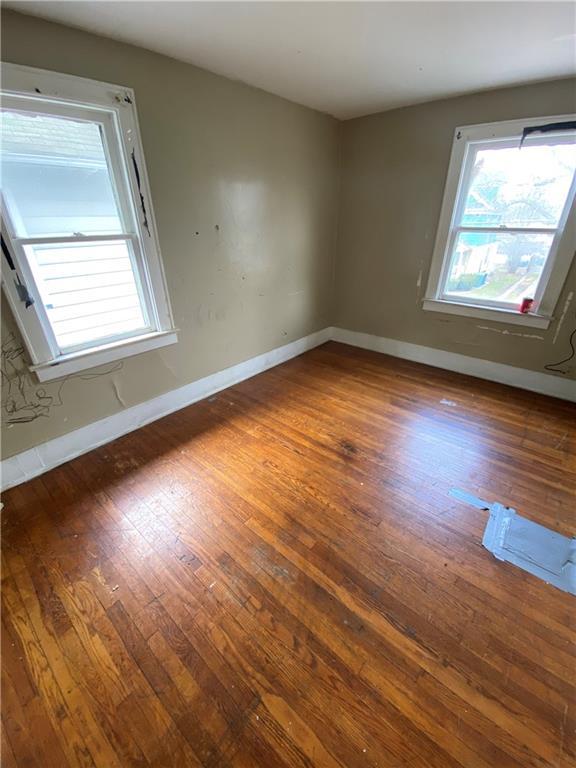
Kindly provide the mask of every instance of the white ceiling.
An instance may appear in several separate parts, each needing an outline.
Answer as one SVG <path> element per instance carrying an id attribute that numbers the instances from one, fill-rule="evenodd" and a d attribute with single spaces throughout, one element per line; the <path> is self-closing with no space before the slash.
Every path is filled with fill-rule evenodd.
<path id="1" fill-rule="evenodd" d="M 576 4 L 569 2 L 316 2 L 194 2 L 110 2 L 79 0 L 62 2 L 5 2 L 3 6 L 43 17 L 150 49 L 247 83 L 343 119 L 448 96 L 531 81 L 567 76 L 576 73 Z"/>

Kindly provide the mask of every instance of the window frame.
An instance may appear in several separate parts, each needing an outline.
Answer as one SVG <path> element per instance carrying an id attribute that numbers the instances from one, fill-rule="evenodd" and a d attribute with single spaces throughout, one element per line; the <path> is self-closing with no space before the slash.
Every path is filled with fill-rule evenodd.
<path id="1" fill-rule="evenodd" d="M 2 285 L 32 361 L 30 368 L 42 382 L 48 380 L 173 343 L 177 340 L 162 261 L 137 116 L 135 94 L 130 88 L 13 64 L 2 64 L 2 104 L 18 109 L 18 103 L 29 111 L 37 104 L 42 113 L 42 103 L 50 102 L 50 108 L 46 113 L 95 122 L 103 126 L 102 135 L 105 154 L 122 227 L 120 234 L 28 237 L 19 237 L 4 204 L 2 214 L 2 226 L 5 252 L 2 261 Z M 132 263 L 142 310 L 147 327 L 136 331 L 74 346 L 62 352 L 57 344 L 24 248 L 34 243 L 88 243 L 114 240 L 126 242 Z M 34 304 L 26 309 L 16 283 L 24 284 Z"/>
<path id="2" fill-rule="evenodd" d="M 459 225 L 468 187 L 473 162 L 469 162 L 470 154 L 483 147 L 509 140 L 511 146 L 518 145 L 524 127 L 576 120 L 576 115 L 564 115 L 514 120 L 458 127 L 455 129 L 448 172 L 446 180 L 441 211 L 423 306 L 427 310 L 535 327 L 546 329 L 550 323 L 569 270 L 576 247 L 576 173 L 572 183 L 557 228 L 533 228 L 506 226 L 467 227 Z M 537 234 L 554 231 L 555 235 L 534 298 L 533 310 L 526 314 L 497 302 L 473 300 L 466 301 L 446 294 L 444 290 L 455 239 L 460 231 L 496 232 L 511 233 L 525 231 Z M 537 134 L 528 140 L 531 145 L 548 143 L 558 135 Z"/>

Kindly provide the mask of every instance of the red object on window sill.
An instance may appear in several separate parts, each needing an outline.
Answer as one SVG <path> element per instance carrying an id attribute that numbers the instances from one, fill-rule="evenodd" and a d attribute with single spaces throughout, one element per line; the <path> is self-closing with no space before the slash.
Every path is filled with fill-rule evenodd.
<path id="1" fill-rule="evenodd" d="M 532 307 L 534 300 L 531 298 L 524 298 L 520 306 L 520 312 L 524 314 L 528 314 L 530 311 Z"/>

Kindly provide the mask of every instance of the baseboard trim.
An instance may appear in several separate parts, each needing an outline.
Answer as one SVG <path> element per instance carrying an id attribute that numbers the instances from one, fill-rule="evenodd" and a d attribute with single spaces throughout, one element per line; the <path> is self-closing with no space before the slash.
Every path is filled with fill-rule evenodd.
<path id="1" fill-rule="evenodd" d="M 137 405 L 1 461 L 1 490 L 18 485 L 93 449 L 135 430 L 147 424 L 271 368 L 331 340 L 417 362 L 576 402 L 576 386 L 574 381 L 441 350 L 340 328 L 326 328 L 295 341 Z"/>
<path id="2" fill-rule="evenodd" d="M 576 384 L 574 380 L 528 370 L 486 360 L 397 340 L 339 328 L 332 328 L 332 339 L 339 342 L 448 370 L 567 400 L 576 403 Z"/>
<path id="3" fill-rule="evenodd" d="M 1 462 L 1 489 L 5 490 L 38 476 L 72 459 L 137 429 L 149 423 L 282 363 L 330 340 L 332 329 L 327 328 L 223 370 L 97 421 L 6 459 Z"/>

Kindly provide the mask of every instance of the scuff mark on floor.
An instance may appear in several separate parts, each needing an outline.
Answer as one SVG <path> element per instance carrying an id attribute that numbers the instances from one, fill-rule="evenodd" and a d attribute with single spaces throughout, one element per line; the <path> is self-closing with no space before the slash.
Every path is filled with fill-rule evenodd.
<path id="1" fill-rule="evenodd" d="M 563 446 L 568 436 L 566 432 L 560 439 L 554 447 L 555 450 L 559 450 Z"/>
<path id="2" fill-rule="evenodd" d="M 340 446 L 345 452 L 348 456 L 352 456 L 357 454 L 357 449 L 355 445 L 348 440 L 342 439 L 340 442 Z"/>

